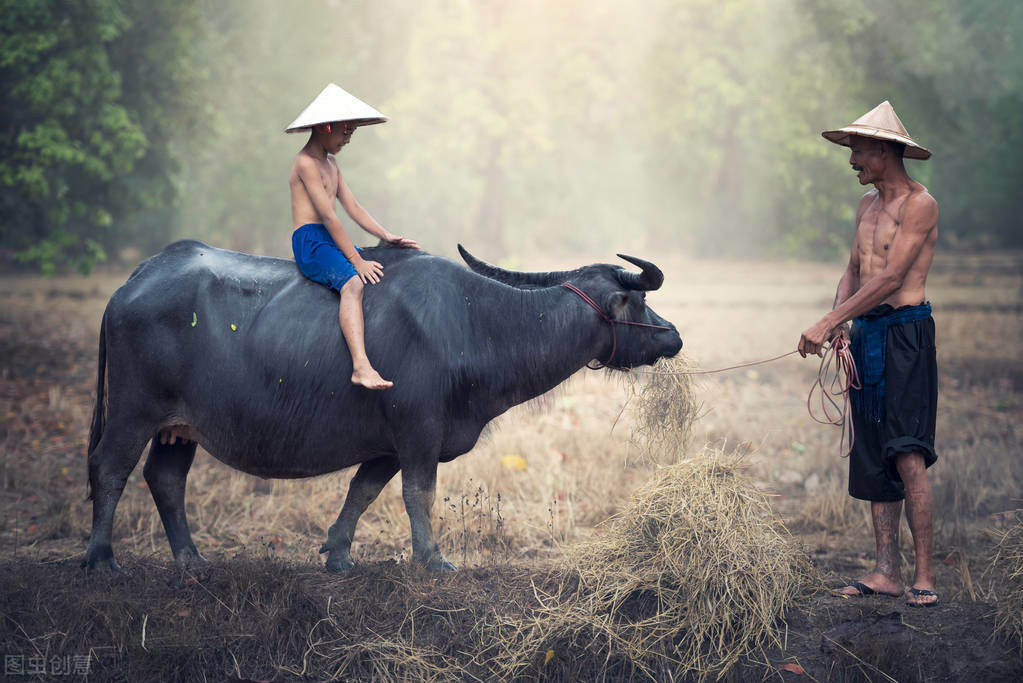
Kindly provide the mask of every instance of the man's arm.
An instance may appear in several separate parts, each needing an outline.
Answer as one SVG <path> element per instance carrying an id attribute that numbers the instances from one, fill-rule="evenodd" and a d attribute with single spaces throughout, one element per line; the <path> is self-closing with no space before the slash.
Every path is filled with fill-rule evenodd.
<path id="1" fill-rule="evenodd" d="M 860 277 L 859 236 L 858 231 L 854 238 L 847 267 L 839 281 L 833 305 L 833 310 L 838 308 L 858 291 L 860 286 Z M 834 326 L 828 338 L 832 340 L 839 336 L 847 336 L 848 331 L 843 321 Z"/>
<path id="2" fill-rule="evenodd" d="M 339 172 L 338 181 L 337 198 L 348 215 L 367 232 L 387 242 L 398 246 L 418 248 L 416 241 L 398 236 L 391 233 L 380 225 L 359 203 Z"/>
<path id="3" fill-rule="evenodd" d="M 885 268 L 869 280 L 816 324 L 804 332 L 799 343 L 798 350 L 802 356 L 818 353 L 829 334 L 836 326 L 865 313 L 884 301 L 901 288 L 906 274 L 918 257 L 929 235 L 937 223 L 938 214 L 936 201 L 928 194 L 919 194 L 906 199 L 910 202 L 905 211 L 906 220 L 894 237 Z"/>
<path id="4" fill-rule="evenodd" d="M 862 196 L 857 209 L 854 239 L 851 246 L 849 259 L 847 267 L 839 281 L 833 306 L 833 310 L 837 308 L 859 290 L 860 284 L 860 241 L 859 228 L 862 217 L 876 196 L 876 191 L 871 191 Z"/>

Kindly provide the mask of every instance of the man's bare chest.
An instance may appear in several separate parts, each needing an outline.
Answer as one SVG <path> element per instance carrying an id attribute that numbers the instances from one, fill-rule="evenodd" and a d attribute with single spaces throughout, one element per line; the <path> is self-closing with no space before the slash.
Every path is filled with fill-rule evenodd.
<path id="1" fill-rule="evenodd" d="M 868 210 L 861 218 L 859 229 L 861 247 L 868 253 L 883 256 L 889 251 L 899 229 L 899 221 L 881 210 Z"/>
<path id="2" fill-rule="evenodd" d="M 873 262 L 880 261 L 884 263 L 898 234 L 903 218 L 901 210 L 905 200 L 903 199 L 886 205 L 877 200 L 869 206 L 860 219 L 858 230 L 861 256 L 870 256 Z"/>

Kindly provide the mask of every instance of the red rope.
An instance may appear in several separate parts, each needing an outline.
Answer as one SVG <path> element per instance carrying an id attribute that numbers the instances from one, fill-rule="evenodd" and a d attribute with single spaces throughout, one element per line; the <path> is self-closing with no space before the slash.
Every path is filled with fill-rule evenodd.
<path id="1" fill-rule="evenodd" d="M 840 450 L 848 432 L 849 448 L 840 455 L 846 457 L 851 454 L 854 443 L 854 429 L 849 410 L 849 390 L 862 388 L 857 369 L 848 340 L 845 336 L 839 336 L 825 348 L 819 369 L 817 379 L 811 387 L 807 401 L 808 411 L 812 419 L 821 424 L 829 424 L 841 427 Z M 819 418 L 814 411 L 813 402 L 814 392 L 820 389 L 820 404 L 823 417 Z M 837 402 L 840 397 L 841 405 Z"/>
<path id="2" fill-rule="evenodd" d="M 818 423 L 840 426 L 842 430 L 840 448 L 848 432 L 849 448 L 841 456 L 846 457 L 851 454 L 854 442 L 854 431 L 849 409 L 849 390 L 862 388 L 848 339 L 840 335 L 829 344 L 825 345 L 816 381 L 811 385 L 807 400 L 807 408 L 811 418 Z M 671 327 L 620 320 L 611 317 L 591 298 L 580 289 L 569 283 L 561 284 L 575 293 L 597 312 L 600 317 L 611 325 L 612 337 L 612 350 L 608 360 L 595 366 L 588 364 L 591 369 L 600 369 L 608 366 L 613 359 L 617 346 L 615 326 L 621 324 L 667 330 Z M 794 350 L 771 358 L 749 362 L 712 370 L 684 371 L 646 371 L 630 369 L 625 371 L 645 374 L 682 375 L 695 375 L 712 374 L 769 363 L 799 352 Z M 822 419 L 814 412 L 813 397 L 819 388 Z"/>
<path id="3" fill-rule="evenodd" d="M 848 433 L 849 447 L 841 456 L 846 458 L 852 451 L 854 440 L 854 431 L 849 409 L 849 390 L 862 388 L 855 362 L 850 349 L 848 340 L 843 336 L 837 338 L 830 344 L 825 345 L 816 380 L 811 386 L 807 400 L 807 407 L 811 418 L 818 423 L 838 426 L 842 428 L 840 448 Z M 741 368 L 769 363 L 799 352 L 795 350 L 771 358 L 744 363 L 712 370 L 680 371 L 655 371 L 629 370 L 640 374 L 687 375 L 713 374 Z M 813 408 L 813 396 L 819 389 L 822 418 L 818 417 Z"/>

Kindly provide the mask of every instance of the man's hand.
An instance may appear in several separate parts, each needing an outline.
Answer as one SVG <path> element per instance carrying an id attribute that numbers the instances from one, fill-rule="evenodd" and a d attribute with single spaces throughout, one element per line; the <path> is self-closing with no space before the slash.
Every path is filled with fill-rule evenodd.
<path id="1" fill-rule="evenodd" d="M 420 248 L 416 240 L 406 238 L 387 232 L 383 238 L 383 240 L 392 246 L 396 247 L 407 248 L 420 249 Z"/>
<path id="2" fill-rule="evenodd" d="M 822 319 L 802 333 L 798 346 L 798 351 L 802 357 L 814 354 L 820 355 L 822 349 L 825 341 L 832 339 L 837 328 L 830 324 L 826 319 Z"/>
<path id="3" fill-rule="evenodd" d="M 839 338 L 844 339 L 845 343 L 848 344 L 850 340 L 849 329 L 847 325 L 844 323 L 835 327 L 832 331 L 829 337 L 829 340 L 833 346 Z"/>
<path id="4" fill-rule="evenodd" d="M 378 283 L 383 276 L 383 266 L 379 262 L 366 260 L 359 258 L 351 263 L 356 271 L 360 279 L 363 283 L 374 284 Z"/>

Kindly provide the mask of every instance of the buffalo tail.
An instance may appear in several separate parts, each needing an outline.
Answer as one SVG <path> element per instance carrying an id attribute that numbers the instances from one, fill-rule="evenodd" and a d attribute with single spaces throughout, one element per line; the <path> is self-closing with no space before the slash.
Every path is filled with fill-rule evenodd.
<path id="1" fill-rule="evenodd" d="M 90 431 L 88 449 L 87 453 L 90 460 L 102 436 L 105 421 L 104 417 L 106 353 L 105 345 L 106 312 L 104 312 L 99 337 L 96 397 Z M 92 500 L 91 482 L 87 475 L 87 500 Z"/>

